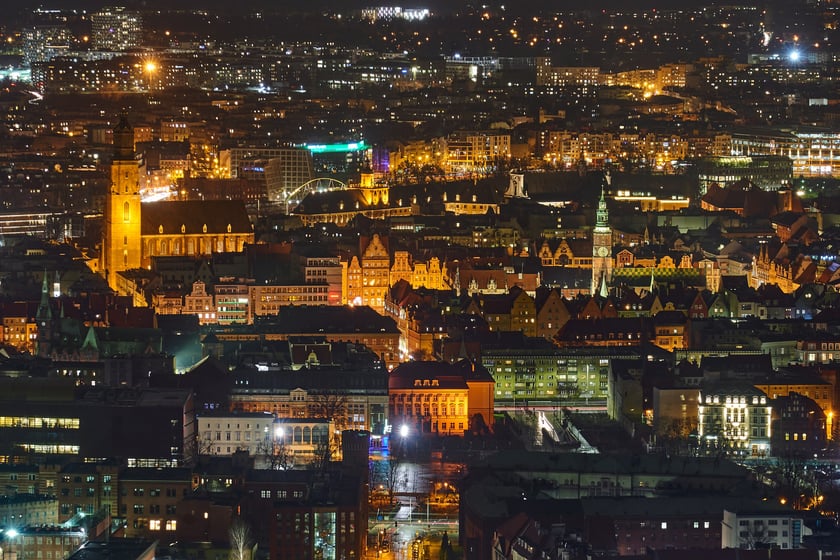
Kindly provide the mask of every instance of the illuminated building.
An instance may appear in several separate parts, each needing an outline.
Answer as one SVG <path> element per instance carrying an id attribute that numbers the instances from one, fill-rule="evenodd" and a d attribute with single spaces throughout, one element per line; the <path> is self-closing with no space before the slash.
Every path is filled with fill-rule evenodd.
<path id="1" fill-rule="evenodd" d="M 511 139 L 510 134 L 501 134 L 489 132 L 471 132 L 464 131 L 451 134 L 446 140 L 446 153 L 445 168 L 448 173 L 457 174 L 488 173 L 497 167 L 501 161 L 509 159 L 511 154 Z"/>
<path id="2" fill-rule="evenodd" d="M 705 387 L 701 389 L 698 405 L 698 436 L 705 447 L 754 456 L 767 456 L 770 452 L 771 422 L 772 408 L 765 393 L 750 385 L 722 384 L 716 387 Z"/>
<path id="3" fill-rule="evenodd" d="M 230 456 L 239 451 L 247 451 L 250 456 L 256 457 L 266 453 L 266 445 L 270 445 L 273 438 L 273 426 L 275 419 L 274 415 L 268 412 L 247 412 L 210 411 L 199 414 L 196 419 L 198 434 L 198 452 L 203 455 L 224 456 Z"/>
<path id="4" fill-rule="evenodd" d="M 123 114 L 114 130 L 114 157 L 111 167 L 111 181 L 105 204 L 101 269 L 109 285 L 115 290 L 120 290 L 118 275 L 122 271 L 150 267 L 152 258 L 162 256 L 187 256 L 198 257 L 217 252 L 240 252 L 246 243 L 253 243 L 254 237 L 253 229 L 242 201 L 209 200 L 162 202 L 142 204 L 139 189 L 139 161 L 135 156 L 133 130 Z"/>
<path id="5" fill-rule="evenodd" d="M 385 295 L 390 285 L 390 256 L 384 240 L 378 234 L 374 234 L 365 244 L 360 256 L 353 255 L 347 267 L 347 284 L 346 297 L 349 304 L 356 306 L 369 306 L 380 313 L 384 313 L 384 305 Z"/>
<path id="6" fill-rule="evenodd" d="M 409 21 L 421 21 L 430 16 L 430 11 L 426 8 L 404 8 L 397 6 L 379 6 L 375 7 L 365 8 L 361 10 L 361 14 L 362 18 L 372 20 L 370 21 L 401 19 Z"/>
<path id="7" fill-rule="evenodd" d="M 389 377 L 389 421 L 400 431 L 404 425 L 407 433 L 396 432 L 392 437 L 392 445 L 411 445 L 406 441 L 398 441 L 397 434 L 404 440 L 422 433 L 461 435 L 469 429 L 476 429 L 474 416 L 480 416 L 487 427 L 493 425 L 494 381 L 486 369 L 467 360 L 453 364 L 442 362 L 418 361 L 404 363 L 394 369 Z"/>
<path id="8" fill-rule="evenodd" d="M 213 295 L 207 293 L 205 283 L 199 280 L 193 283 L 191 292 L 184 296 L 184 301 L 181 312 L 184 314 L 197 315 L 200 325 L 213 324 L 217 324 L 216 315 L 216 310 Z"/>
<path id="9" fill-rule="evenodd" d="M 325 284 L 327 287 L 327 304 L 332 305 L 346 304 L 343 276 L 344 276 L 344 269 L 339 257 L 332 257 L 324 256 L 322 257 L 307 257 L 303 266 L 305 283 L 308 284 Z"/>
<path id="10" fill-rule="evenodd" d="M 413 289 L 423 287 L 434 290 L 444 290 L 449 288 L 445 281 L 445 265 L 442 269 L 439 257 L 431 257 L 427 263 L 414 261 L 411 254 L 407 251 L 395 251 L 394 256 L 394 263 L 390 270 L 389 286 L 393 286 L 400 280 L 404 280 L 410 284 Z"/>
<path id="11" fill-rule="evenodd" d="M 592 264 L 592 276 L 591 293 L 595 294 L 598 290 L 607 286 L 612 280 L 613 257 L 612 252 L 613 248 L 612 231 L 609 225 L 609 214 L 605 199 L 604 188 L 602 187 L 596 215 L 596 224 L 593 231 Z M 609 185 L 609 177 L 607 176 L 605 184 Z"/>
<path id="12" fill-rule="evenodd" d="M 281 307 L 292 305 L 314 306 L 330 304 L 329 299 L 330 286 L 325 283 L 307 283 L 299 285 L 255 285 L 249 286 L 248 295 L 251 306 L 251 311 L 254 316 L 276 315 Z M 335 300 L 332 304 L 338 304 Z"/>
<path id="13" fill-rule="evenodd" d="M 128 10 L 122 7 L 111 7 L 94 13 L 90 15 L 92 38 L 92 45 L 95 50 L 118 51 L 125 51 L 140 47 L 142 43 L 143 21 L 140 13 Z"/>
<path id="14" fill-rule="evenodd" d="M 797 177 L 816 177 L 837 175 L 840 171 L 840 134 L 829 130 L 805 128 L 789 130 L 765 129 L 736 130 L 731 133 L 731 156 L 742 156 L 769 155 L 788 157 L 792 162 L 792 176 Z"/>
<path id="15" fill-rule="evenodd" d="M 139 162 L 135 155 L 134 138 L 133 130 L 127 120 L 127 116 L 123 114 L 113 132 L 114 144 L 114 155 L 111 167 L 110 185 L 106 196 L 104 218 L 101 270 L 112 289 L 117 289 L 117 272 L 139 268 L 142 262 L 141 231 L 141 202 L 139 181 L 140 171 Z"/>
<path id="16" fill-rule="evenodd" d="M 793 175 L 793 163 L 787 156 L 757 156 L 710 156 L 702 158 L 695 164 L 700 184 L 700 192 L 701 196 L 706 193 L 710 185 L 714 183 L 721 185 L 733 183 L 745 179 L 765 190 L 778 190 L 790 185 Z"/>
<path id="17" fill-rule="evenodd" d="M 61 56 L 67 52 L 71 45 L 73 35 L 68 27 L 56 25 L 41 25 L 25 29 L 23 33 L 23 58 L 24 64 L 31 67 L 33 63 L 50 60 L 57 56 Z"/>
<path id="18" fill-rule="evenodd" d="M 600 84 L 600 69 L 597 67 L 556 67 L 551 65 L 551 59 L 548 57 L 540 57 L 536 59 L 536 86 L 575 86 L 584 85 L 593 86 Z"/>

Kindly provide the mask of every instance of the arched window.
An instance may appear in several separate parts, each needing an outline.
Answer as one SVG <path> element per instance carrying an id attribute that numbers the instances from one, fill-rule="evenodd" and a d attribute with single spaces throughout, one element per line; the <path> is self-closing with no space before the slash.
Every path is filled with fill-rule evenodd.
<path id="1" fill-rule="evenodd" d="M 294 443 L 298 444 L 302 443 L 302 430 L 300 426 L 294 428 Z"/>
<path id="2" fill-rule="evenodd" d="M 303 439 L 304 443 L 312 443 L 312 435 L 310 427 L 307 426 L 303 428 Z"/>
<path id="3" fill-rule="evenodd" d="M 127 224 L 130 220 L 130 206 L 129 202 L 125 202 L 123 206 L 124 220 Z"/>

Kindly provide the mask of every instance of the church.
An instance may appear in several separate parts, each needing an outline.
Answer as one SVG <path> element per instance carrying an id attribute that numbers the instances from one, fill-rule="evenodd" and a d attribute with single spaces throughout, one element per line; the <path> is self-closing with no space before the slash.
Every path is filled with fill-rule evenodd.
<path id="1" fill-rule="evenodd" d="M 209 200 L 142 203 L 140 192 L 141 160 L 135 152 L 133 129 L 124 113 L 113 131 L 114 151 L 108 191 L 106 195 L 100 268 L 110 287 L 116 291 L 118 273 L 129 270 L 150 268 L 153 256 L 191 256 L 197 258 L 216 252 L 237 252 L 243 250 L 245 243 L 254 243 L 254 232 L 243 201 L 239 200 Z"/>

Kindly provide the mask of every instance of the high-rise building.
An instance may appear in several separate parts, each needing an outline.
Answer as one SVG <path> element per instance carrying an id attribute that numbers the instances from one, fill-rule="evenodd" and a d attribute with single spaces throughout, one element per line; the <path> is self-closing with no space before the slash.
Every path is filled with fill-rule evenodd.
<path id="1" fill-rule="evenodd" d="M 141 13 L 127 10 L 123 7 L 107 7 L 91 15 L 92 44 L 94 49 L 99 50 L 124 51 L 139 47 L 142 43 L 142 31 L 143 25 Z"/>
<path id="2" fill-rule="evenodd" d="M 36 62 L 48 61 L 57 56 L 62 56 L 70 49 L 72 38 L 70 30 L 66 26 L 52 25 L 41 25 L 23 30 L 23 55 L 24 65 L 29 67 Z"/>

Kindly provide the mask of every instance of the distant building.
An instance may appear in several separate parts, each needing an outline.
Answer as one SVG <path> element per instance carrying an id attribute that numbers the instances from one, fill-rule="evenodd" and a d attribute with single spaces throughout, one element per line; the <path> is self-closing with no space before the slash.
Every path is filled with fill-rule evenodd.
<path id="1" fill-rule="evenodd" d="M 754 503 L 752 506 L 728 508 L 724 510 L 721 537 L 721 548 L 762 549 L 787 549 L 802 548 L 802 537 L 810 533 L 801 516 L 770 502 L 759 505 Z"/>
<path id="2" fill-rule="evenodd" d="M 793 457 L 811 457 L 816 453 L 820 452 L 827 446 L 827 435 L 830 435 L 830 427 L 827 427 L 826 414 L 814 400 L 792 391 L 789 395 L 776 398 L 773 402 L 773 414 L 771 426 L 771 447 L 773 456 L 782 458 Z"/>
<path id="3" fill-rule="evenodd" d="M 142 15 L 138 12 L 128 10 L 123 7 L 108 7 L 90 15 L 92 36 L 91 40 L 93 48 L 97 50 L 120 51 L 125 51 L 138 48 L 142 45 L 143 21 Z"/>
<path id="4" fill-rule="evenodd" d="M 700 195 L 704 195 L 712 184 L 724 185 L 746 179 L 766 190 L 777 190 L 790 186 L 793 176 L 793 165 L 791 159 L 785 156 L 708 156 L 700 159 L 695 164 L 700 184 Z"/>
<path id="5" fill-rule="evenodd" d="M 65 527 L 52 524 L 42 525 L 19 526 L 16 522 L 5 526 L 17 526 L 17 536 L 13 538 L 8 536 L 8 530 L 3 543 L 3 550 L 4 558 L 10 558 L 18 560 L 28 560 L 48 558 L 62 559 L 67 558 L 76 551 L 87 541 L 88 537 L 84 529 L 80 527 Z"/>
<path id="6" fill-rule="evenodd" d="M 453 365 L 443 362 L 416 361 L 402 364 L 393 370 L 389 378 L 389 414 L 391 423 L 398 427 L 406 425 L 410 431 L 417 433 L 448 434 L 459 435 L 470 429 L 477 429 L 481 426 L 476 422 L 483 422 L 484 426 L 492 426 L 494 406 L 494 380 L 486 369 L 466 359 Z"/>
<path id="7" fill-rule="evenodd" d="M 272 441 L 274 436 L 272 432 L 275 416 L 268 411 L 258 412 L 225 411 L 215 412 L 209 411 L 197 415 L 198 453 L 205 455 L 230 456 L 239 451 L 247 451 L 249 455 L 254 456 L 264 453 L 266 448 Z"/>
<path id="8" fill-rule="evenodd" d="M 175 539 L 178 516 L 177 508 L 185 497 L 193 490 L 192 470 L 188 468 L 127 468 L 120 471 L 119 484 L 119 517 L 125 519 L 125 536 L 132 538 L 151 538 Z"/>
<path id="9" fill-rule="evenodd" d="M 698 406 L 699 421 L 698 426 L 698 436 L 704 445 L 729 452 L 754 456 L 767 456 L 770 452 L 771 406 L 765 393 L 749 385 L 733 383 L 721 383 L 720 385 L 701 388 Z"/>
<path id="10" fill-rule="evenodd" d="M 242 514 L 257 535 L 262 535 L 265 540 L 264 544 L 271 558 L 364 558 L 367 546 L 368 522 L 367 468 L 361 473 L 329 468 L 325 470 L 253 470 L 244 482 L 246 497 L 241 506 Z"/>
<path id="11" fill-rule="evenodd" d="M 0 424 L 0 462 L 17 462 L 24 456 L 35 462 L 45 462 L 70 456 L 83 459 L 120 458 L 132 464 L 167 465 L 192 460 L 195 444 L 193 398 L 190 391 L 174 389 L 144 389 L 91 387 L 76 395 L 76 384 L 70 379 L 55 379 L 46 384 L 42 378 L 35 383 L 26 379 L 5 379 L 3 383 L 0 402 L 3 414 Z"/>

